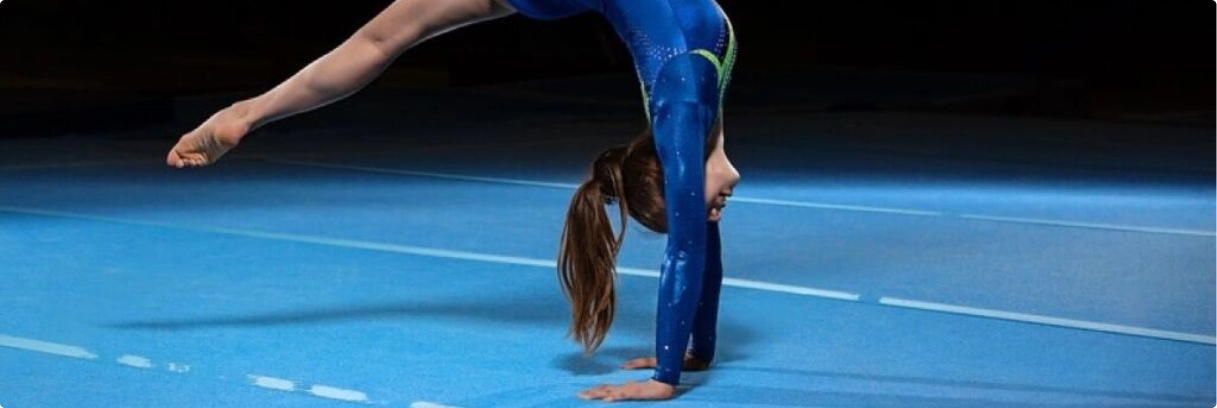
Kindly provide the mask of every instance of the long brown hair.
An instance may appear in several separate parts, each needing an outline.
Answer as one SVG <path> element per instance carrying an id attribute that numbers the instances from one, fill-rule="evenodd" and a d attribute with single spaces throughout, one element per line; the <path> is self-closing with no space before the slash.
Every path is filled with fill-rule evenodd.
<path id="1" fill-rule="evenodd" d="M 558 258 L 559 277 L 564 291 L 571 303 L 572 319 L 569 334 L 582 345 L 586 354 L 591 354 L 603 341 L 613 321 L 615 310 L 615 262 L 623 240 L 628 214 L 653 231 L 664 233 L 667 228 L 663 202 L 663 187 L 662 172 L 650 131 L 645 131 L 628 143 L 604 150 L 593 162 L 590 175 L 574 194 L 570 204 L 562 234 Z M 620 226 L 615 237 L 605 205 L 617 204 L 620 215 Z"/>
<path id="2" fill-rule="evenodd" d="M 615 262 L 623 241 L 628 215 L 650 230 L 659 233 L 666 233 L 668 229 L 665 207 L 663 171 L 652 135 L 648 128 L 627 143 L 604 150 L 593 162 L 590 175 L 576 191 L 571 201 L 562 234 L 558 258 L 558 272 L 563 289 L 571 303 L 572 319 L 569 334 L 584 347 L 585 355 L 594 352 L 603 341 L 613 321 L 615 310 Z M 703 159 L 708 158 L 716 143 L 721 123 L 716 123 L 707 137 Z M 616 204 L 619 210 L 620 226 L 615 237 L 605 206 Z"/>

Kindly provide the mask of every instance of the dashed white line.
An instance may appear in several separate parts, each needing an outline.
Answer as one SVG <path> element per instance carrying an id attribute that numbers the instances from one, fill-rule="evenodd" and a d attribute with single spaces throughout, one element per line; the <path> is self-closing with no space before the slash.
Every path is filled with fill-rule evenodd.
<path id="1" fill-rule="evenodd" d="M 42 341 L 38 340 L 4 335 L 0 335 L 0 346 L 68 357 L 86 359 L 97 359 L 98 355 L 80 347 Z"/>
<path id="2" fill-rule="evenodd" d="M 365 403 L 369 403 L 370 401 L 366 393 L 360 391 L 347 389 L 325 385 L 317 384 L 309 386 L 306 389 L 300 386 L 294 381 L 286 379 L 261 375 L 248 374 L 247 377 L 251 385 L 262 388 L 279 391 L 290 392 L 294 392 L 301 391 L 316 397 L 350 402 Z"/>
<path id="3" fill-rule="evenodd" d="M 248 374 L 244 376 L 250 385 L 265 389 L 287 392 L 302 392 L 317 397 L 340 401 L 367 404 L 372 403 L 367 394 L 361 391 L 319 384 L 302 387 L 295 381 L 271 376 Z M 28 351 L 65 357 L 86 359 L 97 361 L 100 357 L 82 347 L 8 335 L 0 334 L 0 347 L 8 347 Z M 113 362 L 123 366 L 147 369 L 155 367 L 151 359 L 133 354 L 126 354 L 113 359 Z M 168 362 L 165 367 L 171 372 L 186 373 L 191 369 L 189 365 L 177 362 Z M 420 401 L 421 406 L 435 408 L 447 406 L 428 402 Z M 227 379 L 227 376 L 219 376 L 220 379 Z"/>
<path id="4" fill-rule="evenodd" d="M 125 355 L 118 358 L 116 362 L 120 364 L 132 367 L 141 368 L 152 368 L 153 365 L 150 359 L 144 357 L 131 355 Z"/>
<path id="5" fill-rule="evenodd" d="M 290 392 L 296 389 L 294 381 L 283 379 L 257 375 L 247 375 L 252 385 L 263 388 Z"/>
<path id="6" fill-rule="evenodd" d="M 410 405 L 410 408 L 461 408 L 454 406 L 446 405 L 435 403 L 423 401 L 416 401 Z"/>
<path id="7" fill-rule="evenodd" d="M 309 391 L 312 395 L 320 397 L 355 402 L 369 402 L 368 398 L 365 393 L 358 391 L 345 389 L 322 385 L 313 385 Z"/>

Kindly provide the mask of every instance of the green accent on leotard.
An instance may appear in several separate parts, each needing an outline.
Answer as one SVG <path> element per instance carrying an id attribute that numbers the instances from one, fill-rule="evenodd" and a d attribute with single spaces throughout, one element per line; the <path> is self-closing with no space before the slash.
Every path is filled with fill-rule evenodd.
<path id="1" fill-rule="evenodd" d="M 730 19 L 724 16 L 724 21 L 726 26 L 728 37 L 728 42 L 726 51 L 721 59 L 711 51 L 704 49 L 696 49 L 689 52 L 704 57 L 715 67 L 717 75 L 717 79 L 719 90 L 719 104 L 718 109 L 721 115 L 724 98 L 736 57 L 737 48 L 734 31 Z M 640 85 L 644 109 L 649 124 L 651 120 L 651 116 L 649 108 L 650 99 L 645 89 L 645 85 Z"/>

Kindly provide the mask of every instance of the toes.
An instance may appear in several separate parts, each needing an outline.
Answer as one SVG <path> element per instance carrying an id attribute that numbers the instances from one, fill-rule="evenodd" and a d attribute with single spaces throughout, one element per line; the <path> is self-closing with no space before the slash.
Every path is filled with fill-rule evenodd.
<path id="1" fill-rule="evenodd" d="M 192 166 L 191 167 L 206 165 L 207 161 L 203 155 L 198 153 L 187 153 L 185 154 L 174 152 L 169 159 L 171 165 L 174 164 L 178 167 Z"/>

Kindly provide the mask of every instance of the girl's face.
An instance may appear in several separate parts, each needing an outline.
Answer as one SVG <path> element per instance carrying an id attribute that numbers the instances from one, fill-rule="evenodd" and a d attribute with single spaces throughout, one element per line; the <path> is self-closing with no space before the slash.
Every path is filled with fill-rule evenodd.
<path id="1" fill-rule="evenodd" d="M 724 150 L 724 137 L 721 126 L 719 126 L 714 147 L 705 163 L 705 195 L 708 221 L 715 222 L 721 220 L 723 207 L 725 208 L 727 198 L 733 194 L 733 190 L 740 179 L 740 174 L 729 161 Z"/>

